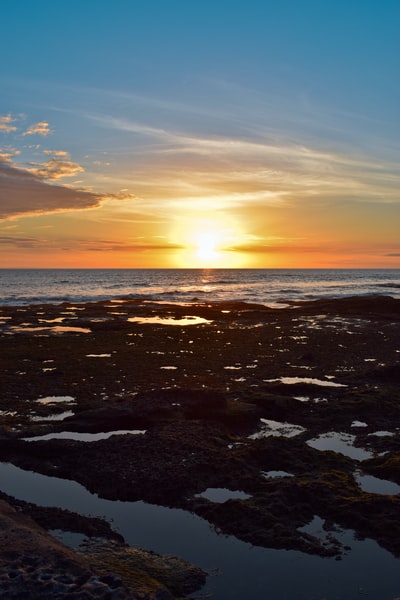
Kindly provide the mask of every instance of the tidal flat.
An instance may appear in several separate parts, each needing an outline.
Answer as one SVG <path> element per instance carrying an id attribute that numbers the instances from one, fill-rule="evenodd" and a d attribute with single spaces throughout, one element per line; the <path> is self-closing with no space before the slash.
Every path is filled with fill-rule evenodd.
<path id="1" fill-rule="evenodd" d="M 2 507 L 0 518 L 5 522 L 24 520 L 24 530 L 50 537 L 53 550 L 34 555 L 26 533 L 17 544 L 23 560 L 11 555 L 4 539 L 0 556 L 0 590 L 5 598 L 28 589 L 31 598 L 195 598 L 209 592 L 217 600 L 246 597 L 227 573 L 228 567 L 207 544 L 221 545 L 221 552 L 235 556 L 229 569 L 241 570 L 244 548 L 254 551 L 246 585 L 248 597 L 269 591 L 272 600 L 325 598 L 344 600 L 362 591 L 372 600 L 391 600 L 400 594 L 400 495 L 396 486 L 400 483 L 400 301 L 383 295 L 285 303 L 281 308 L 235 302 L 175 304 L 119 298 L 114 302 L 0 307 L 1 363 L 0 444 Z M 85 500 L 69 503 L 50 492 L 65 481 L 85 488 Z M 278 563 L 297 584 L 292 590 L 286 576 L 274 584 L 271 573 Z M 85 505 L 90 495 L 105 503 L 98 515 Z M 325 578 L 298 580 L 295 571 L 327 573 Z M 191 519 L 195 523 L 191 551 L 183 541 Z M 81 542 L 74 549 L 66 546 L 70 534 L 79 534 Z M 118 520 L 114 507 L 127 508 L 129 504 L 133 512 Z M 18 487 L 27 473 L 45 478 Z M 160 511 L 142 524 L 144 512 L 151 508 Z M 381 578 L 374 573 L 371 564 L 380 565 Z M 106 502 L 113 506 L 106 520 Z M 162 529 L 172 518 L 175 527 Z M 117 531 L 108 519 L 119 521 Z M 220 490 L 215 498 L 206 490 Z M 31 492 L 39 486 L 40 498 Z M 66 488 L 65 499 L 74 494 Z M 71 577 L 68 585 L 59 579 Z"/>

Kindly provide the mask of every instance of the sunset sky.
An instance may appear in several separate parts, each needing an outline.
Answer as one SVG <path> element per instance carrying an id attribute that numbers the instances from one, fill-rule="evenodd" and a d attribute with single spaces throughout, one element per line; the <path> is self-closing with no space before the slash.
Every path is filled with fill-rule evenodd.
<path id="1" fill-rule="evenodd" d="M 0 267 L 400 267 L 400 2 L 396 0 L 100 0 L 36 1 L 6 0 L 1 4 L 0 135 Z"/>

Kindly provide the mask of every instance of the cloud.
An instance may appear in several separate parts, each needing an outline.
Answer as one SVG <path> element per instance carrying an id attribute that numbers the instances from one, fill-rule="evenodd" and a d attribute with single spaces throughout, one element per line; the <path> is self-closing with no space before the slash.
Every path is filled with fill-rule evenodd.
<path id="1" fill-rule="evenodd" d="M 40 238 L 25 236 L 0 235 L 0 248 L 6 248 L 27 250 L 31 250 L 37 252 L 48 252 L 50 249 L 54 251 L 65 249 L 66 244 L 74 248 L 74 252 L 130 252 L 141 253 L 163 251 L 180 250 L 184 247 L 178 244 L 154 242 L 143 243 L 142 241 L 126 241 L 106 240 L 102 239 L 98 240 L 87 240 L 71 237 L 58 240 L 44 237 Z"/>
<path id="2" fill-rule="evenodd" d="M 278 253 L 278 254 L 289 253 L 289 254 L 296 253 L 304 253 L 321 252 L 322 247 L 316 246 L 308 246 L 305 244 L 300 243 L 294 244 L 290 242 L 285 242 L 285 244 L 258 244 L 256 243 L 240 244 L 226 248 L 227 251 L 246 253 L 268 254 L 267 255 Z M 325 252 L 328 248 L 324 246 L 323 249 Z"/>
<path id="3" fill-rule="evenodd" d="M 208 197 L 226 195 L 227 203 L 247 203 L 258 198 L 259 201 L 296 202 L 316 197 L 335 202 L 337 198 L 356 198 L 363 204 L 378 201 L 385 203 L 399 203 L 400 172 L 395 161 L 382 161 L 356 150 L 351 151 L 319 144 L 314 140 L 305 140 L 269 134 L 268 130 L 257 132 L 245 131 L 240 135 L 217 133 L 212 135 L 206 132 L 196 135 L 178 129 L 157 127 L 125 118 L 102 115 L 92 116 L 91 119 L 101 126 L 131 134 L 135 142 L 132 152 L 136 153 L 135 188 L 138 195 L 158 201 L 167 198 L 181 198 L 186 203 L 198 196 Z"/>
<path id="4" fill-rule="evenodd" d="M 180 250 L 185 248 L 185 246 L 178 244 L 166 243 L 145 243 L 141 242 L 135 243 L 120 242 L 104 240 L 97 240 L 93 242 L 84 242 L 85 249 L 89 251 L 104 252 L 114 251 L 134 252 L 138 252 Z"/>
<path id="5" fill-rule="evenodd" d="M 0 236 L 0 246 L 10 246 L 18 248 L 36 248 L 42 245 L 42 241 L 36 238 L 28 237 L 4 236 Z"/>
<path id="6" fill-rule="evenodd" d="M 70 156 L 69 152 L 64 151 L 60 150 L 43 150 L 43 154 L 51 156 L 55 156 L 61 158 L 69 159 L 71 157 Z"/>
<path id="7" fill-rule="evenodd" d="M 42 121 L 34 124 L 29 127 L 23 134 L 24 136 L 29 135 L 37 135 L 46 136 L 53 132 L 52 131 L 49 126 L 49 125 L 46 121 Z"/>
<path id="8" fill-rule="evenodd" d="M 0 116 L 0 132 L 6 133 L 10 133 L 16 131 L 17 127 L 11 124 L 16 120 L 11 117 L 11 115 L 3 115 L 5 116 Z"/>
<path id="9" fill-rule="evenodd" d="M 107 196 L 102 195 L 91 192 L 48 183 L 35 174 L 25 169 L 18 168 L 5 161 L 0 161 L 0 219 L 9 219 L 24 215 L 30 215 L 54 212 L 86 209 L 98 207 Z"/>
<path id="10" fill-rule="evenodd" d="M 72 177 L 79 173 L 83 172 L 84 168 L 75 162 L 53 159 L 43 163 L 29 163 L 29 165 L 35 168 L 28 169 L 30 172 L 38 177 L 52 181 L 54 181 L 66 177 Z"/>
<path id="11" fill-rule="evenodd" d="M 12 148 L 8 148 L 6 149 L 0 149 L 0 161 L 9 162 L 11 161 L 11 158 L 20 154 L 20 151 Z"/>

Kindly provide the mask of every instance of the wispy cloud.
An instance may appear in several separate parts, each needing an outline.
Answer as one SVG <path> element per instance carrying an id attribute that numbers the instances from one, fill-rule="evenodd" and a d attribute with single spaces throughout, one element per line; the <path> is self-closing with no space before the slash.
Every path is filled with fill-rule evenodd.
<path id="1" fill-rule="evenodd" d="M 398 165 L 387 161 L 383 162 L 358 152 L 323 150 L 316 145 L 265 136 L 237 136 L 233 135 L 195 136 L 179 130 L 156 127 L 132 120 L 103 115 L 91 115 L 90 118 L 102 126 L 120 131 L 126 134 L 132 133 L 132 152 L 138 157 L 135 172 L 135 183 L 138 195 L 177 197 L 191 197 L 231 193 L 235 195 L 234 201 L 238 201 L 241 194 L 243 203 L 252 199 L 250 194 L 256 194 L 261 199 L 298 199 L 318 195 L 326 198 L 356 196 L 363 202 L 379 199 L 383 202 L 399 202 L 400 172 Z"/>
<path id="2" fill-rule="evenodd" d="M 11 236 L 6 236 L 2 235 L 4 236 L 0 236 L 0 245 L 4 247 L 4 246 L 8 246 L 16 248 L 30 249 L 37 248 L 43 245 L 43 240 L 33 237 Z"/>
<path id="3" fill-rule="evenodd" d="M 40 251 L 45 251 L 51 249 L 55 251 L 64 249 L 65 244 L 73 246 L 75 252 L 92 252 L 96 253 L 107 252 L 150 252 L 178 250 L 182 249 L 182 245 L 165 242 L 153 241 L 150 240 L 146 243 L 141 240 L 122 241 L 102 239 L 94 240 L 88 240 L 77 238 L 72 235 L 60 239 L 48 238 L 44 236 L 35 237 L 31 236 L 5 235 L 0 235 L 0 247 Z"/>
<path id="4" fill-rule="evenodd" d="M 81 248 L 89 251 L 98 252 L 120 251 L 127 252 L 169 251 L 182 249 L 184 246 L 177 244 L 165 242 L 164 243 L 147 241 L 149 242 L 138 241 L 136 242 L 127 242 L 123 241 L 119 242 L 114 240 L 97 240 L 93 242 L 83 241 Z"/>

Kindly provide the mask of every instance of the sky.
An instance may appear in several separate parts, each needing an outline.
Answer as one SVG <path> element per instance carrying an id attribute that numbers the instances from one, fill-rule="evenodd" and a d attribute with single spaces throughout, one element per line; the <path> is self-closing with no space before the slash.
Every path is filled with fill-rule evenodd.
<path id="1" fill-rule="evenodd" d="M 135 268 L 238 267 L 259 268 L 400 267 L 400 1 L 394 0 L 73 0 L 2 1 L 2 18 L 0 84 L 0 268 Z"/>

